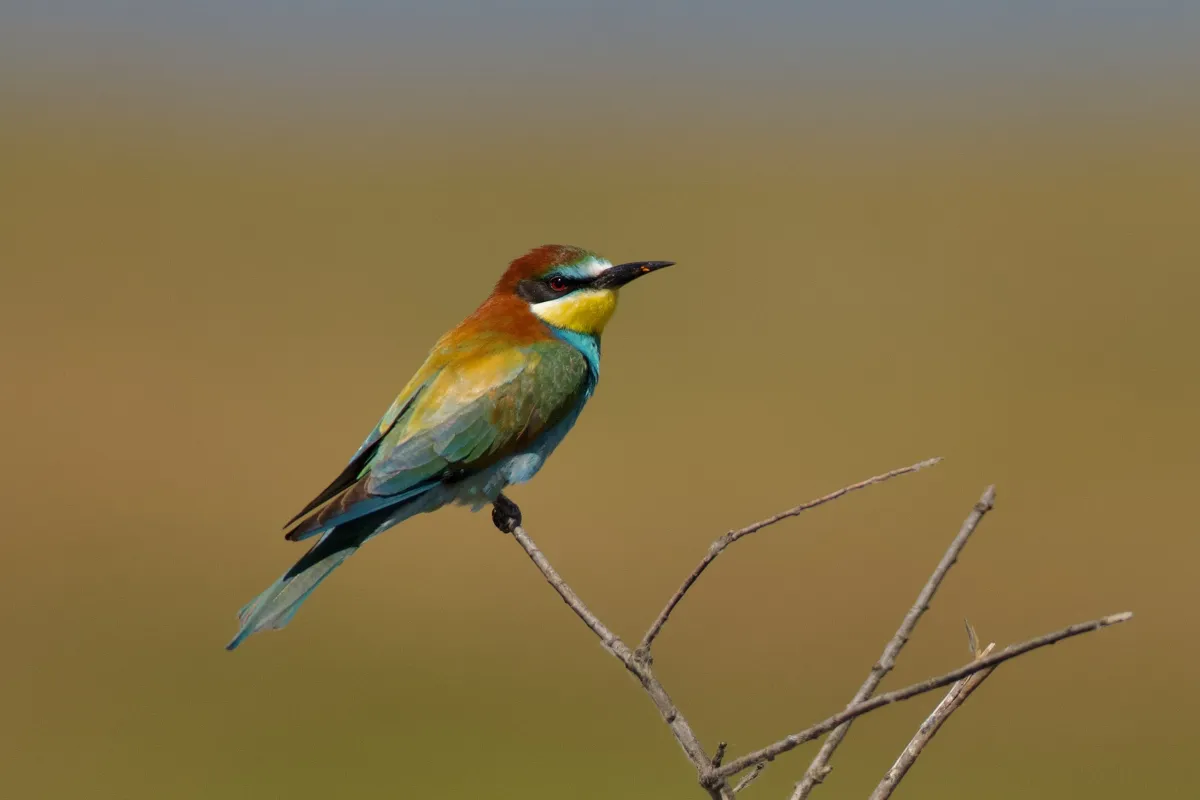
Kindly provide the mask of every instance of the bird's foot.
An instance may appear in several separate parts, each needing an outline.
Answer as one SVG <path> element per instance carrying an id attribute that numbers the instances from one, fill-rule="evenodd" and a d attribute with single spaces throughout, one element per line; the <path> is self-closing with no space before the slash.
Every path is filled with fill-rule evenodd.
<path id="1" fill-rule="evenodd" d="M 522 524 L 522 514 L 517 504 L 503 494 L 499 494 L 493 504 L 492 519 L 496 527 L 503 533 L 511 534 L 518 527 Z"/>

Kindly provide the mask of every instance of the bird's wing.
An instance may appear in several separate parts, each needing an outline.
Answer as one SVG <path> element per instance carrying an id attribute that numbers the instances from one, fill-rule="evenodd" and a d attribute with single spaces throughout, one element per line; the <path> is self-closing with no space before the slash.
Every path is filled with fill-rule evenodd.
<path id="1" fill-rule="evenodd" d="M 330 484 L 284 525 L 284 529 L 345 490 L 361 477 L 375 455 L 384 437 L 404 414 L 410 410 L 420 393 L 437 374 L 437 366 L 431 358 L 411 379 L 360 446 L 345 468 Z"/>
<path id="2" fill-rule="evenodd" d="M 543 341 L 521 346 L 482 346 L 445 358 L 404 402 L 398 402 L 399 411 L 378 440 L 360 452 L 361 465 L 355 478 L 323 499 L 329 504 L 306 519 L 288 534 L 288 539 L 300 539 L 412 497 L 445 480 L 458 480 L 532 445 L 539 437 L 574 410 L 586 395 L 589 383 L 586 361 L 573 347 L 557 341 Z"/>

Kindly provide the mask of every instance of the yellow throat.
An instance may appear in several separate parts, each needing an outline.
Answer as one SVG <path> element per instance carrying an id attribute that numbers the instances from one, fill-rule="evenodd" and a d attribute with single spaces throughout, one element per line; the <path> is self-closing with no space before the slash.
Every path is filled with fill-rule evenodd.
<path id="1" fill-rule="evenodd" d="M 618 302 L 618 291 L 614 289 L 588 289 L 577 291 L 557 299 L 531 305 L 532 312 L 551 326 L 589 335 L 600 335 L 615 312 Z"/>

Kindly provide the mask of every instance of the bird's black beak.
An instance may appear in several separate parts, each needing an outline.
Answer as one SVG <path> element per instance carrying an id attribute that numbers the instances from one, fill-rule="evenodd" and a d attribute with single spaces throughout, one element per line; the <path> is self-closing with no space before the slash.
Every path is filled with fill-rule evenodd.
<path id="1" fill-rule="evenodd" d="M 671 266 L 676 262 L 664 261 L 646 261 L 644 262 L 632 262 L 613 266 L 599 275 L 592 284 L 593 288 L 604 289 L 615 289 L 656 270 Z"/>

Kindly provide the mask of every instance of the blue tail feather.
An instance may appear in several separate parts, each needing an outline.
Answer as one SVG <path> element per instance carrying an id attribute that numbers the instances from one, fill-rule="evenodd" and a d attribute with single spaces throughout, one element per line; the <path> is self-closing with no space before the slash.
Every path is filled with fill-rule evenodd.
<path id="1" fill-rule="evenodd" d="M 225 648 L 233 651 L 247 638 L 258 631 L 282 629 L 293 618 L 300 606 L 326 577 L 357 549 L 366 540 L 417 512 L 429 509 L 415 498 L 410 498 L 376 510 L 326 531 L 309 551 L 278 580 L 239 611 L 240 630 Z"/>
<path id="2" fill-rule="evenodd" d="M 300 606 L 330 573 L 358 548 L 351 547 L 332 554 L 294 577 L 283 576 L 239 612 L 240 630 L 225 648 L 231 651 L 235 649 L 252 634 L 262 630 L 275 630 L 283 628 L 294 616 Z"/>

